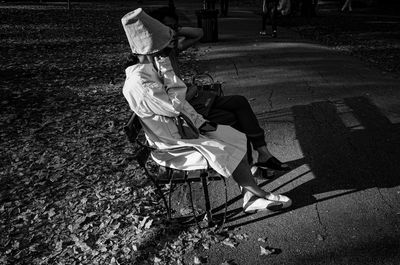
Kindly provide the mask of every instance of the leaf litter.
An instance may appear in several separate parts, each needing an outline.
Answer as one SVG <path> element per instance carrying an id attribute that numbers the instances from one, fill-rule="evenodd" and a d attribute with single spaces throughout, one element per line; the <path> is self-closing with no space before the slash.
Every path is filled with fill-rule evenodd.
<path id="1" fill-rule="evenodd" d="M 36 9 L 17 7 L 0 9 L 2 37 L 0 41 L 1 59 L 0 74 L 5 77 L 0 80 L 1 97 L 0 138 L 0 234 L 0 264 L 151 264 L 161 248 L 154 244 L 156 238 L 172 236 L 175 231 L 181 232 L 183 228 L 172 227 L 165 222 L 166 213 L 148 180 L 131 158 L 135 147 L 130 146 L 125 138 L 123 127 L 130 115 L 130 110 L 121 92 L 124 79 L 123 62 L 130 51 L 119 19 L 133 7 L 112 7 L 99 5 L 97 9 L 83 4 L 69 12 L 65 10 L 48 8 Z M 195 56 L 192 50 L 182 54 L 184 77 L 189 78 L 195 70 L 191 62 Z M 185 251 L 185 247 L 175 244 L 175 248 Z"/>
<path id="2" fill-rule="evenodd" d="M 121 92 L 124 79 L 123 63 L 130 51 L 119 19 L 133 7 L 99 5 L 95 7 L 83 3 L 69 12 L 62 9 L 17 7 L 0 9 L 3 33 L 0 43 L 2 65 L 0 71 L 6 78 L 0 80 L 1 97 L 0 138 L 0 202 L 0 263 L 9 264 L 184 264 L 183 255 L 195 249 L 209 249 L 215 244 L 223 244 L 230 247 L 236 247 L 240 240 L 247 240 L 248 236 L 225 231 L 221 233 L 214 228 L 200 230 L 194 228 L 166 222 L 166 212 L 156 195 L 155 190 L 132 158 L 135 147 L 128 144 L 122 128 L 130 115 L 130 110 Z M 180 55 L 182 77 L 188 82 L 198 70 L 195 63 L 197 50 L 191 49 Z M 206 257 L 197 256 L 190 262 L 206 263 Z"/>

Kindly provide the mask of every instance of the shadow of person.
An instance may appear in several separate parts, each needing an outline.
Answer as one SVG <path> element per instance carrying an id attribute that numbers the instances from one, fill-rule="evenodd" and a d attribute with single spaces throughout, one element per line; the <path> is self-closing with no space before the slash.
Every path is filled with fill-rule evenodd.
<path id="1" fill-rule="evenodd" d="M 296 208 L 316 202 L 315 195 L 321 194 L 332 191 L 342 191 L 332 196 L 327 196 L 316 201 L 320 201 L 371 188 L 390 188 L 400 184 L 398 176 L 400 165 L 397 161 L 400 156 L 400 124 L 392 124 L 388 118 L 366 97 L 353 97 L 334 102 L 316 102 L 309 105 L 292 107 L 295 124 L 296 135 L 305 159 L 315 177 L 311 180 L 304 183 L 291 190 L 288 194 L 292 197 Z"/>
<path id="2" fill-rule="evenodd" d="M 299 160 L 304 165 L 294 164 L 307 168 L 291 179 L 287 179 L 272 191 L 291 185 L 295 187 L 286 193 L 293 201 L 293 205 L 289 210 L 293 210 L 319 202 L 328 200 L 360 191 L 373 188 L 390 188 L 400 185 L 398 174 L 400 167 L 398 160 L 400 156 L 400 124 L 392 124 L 388 118 L 366 97 L 354 97 L 332 102 L 325 101 L 312 103 L 308 105 L 299 105 L 292 107 L 296 137 L 304 157 Z M 236 227 L 259 221 L 287 212 L 281 211 L 231 225 Z M 228 214 L 230 222 L 247 217 L 245 215 L 238 215 L 240 211 L 236 209 Z M 312 178 L 308 177 L 306 181 L 301 180 L 306 176 L 311 174 Z"/>

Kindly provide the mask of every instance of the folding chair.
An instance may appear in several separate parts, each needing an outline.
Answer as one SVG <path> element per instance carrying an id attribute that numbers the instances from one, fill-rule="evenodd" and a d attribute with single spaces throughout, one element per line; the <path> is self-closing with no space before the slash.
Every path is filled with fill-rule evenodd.
<path id="1" fill-rule="evenodd" d="M 214 222 L 212 212 L 207 181 L 223 180 L 225 189 L 225 208 L 223 218 L 219 228 L 222 228 L 225 223 L 227 211 L 227 202 L 228 198 L 226 181 L 224 177 L 218 174 L 214 174 L 210 175 L 211 172 L 216 173 L 216 172 L 209 168 L 194 171 L 182 170 L 178 170 L 166 167 L 165 166 L 167 178 L 161 178 L 149 168 L 149 162 L 151 162 L 151 152 L 156 150 L 156 149 L 148 145 L 145 138 L 140 119 L 134 112 L 124 128 L 125 132 L 130 143 L 131 143 L 136 147 L 134 157 L 140 166 L 156 187 L 157 192 L 163 201 L 168 215 L 168 219 L 172 220 L 172 209 L 171 205 L 172 189 L 173 185 L 187 183 L 189 187 L 189 191 L 190 201 L 194 219 L 198 227 L 200 227 L 194 204 L 191 183 L 196 182 L 200 182 L 203 189 L 207 220 L 209 227 L 213 226 L 216 222 Z M 169 183 L 168 201 L 160 185 L 164 185 Z M 174 172 L 182 173 L 184 177 L 178 179 L 174 178 Z M 192 177 L 192 175 L 197 175 L 197 177 Z"/>

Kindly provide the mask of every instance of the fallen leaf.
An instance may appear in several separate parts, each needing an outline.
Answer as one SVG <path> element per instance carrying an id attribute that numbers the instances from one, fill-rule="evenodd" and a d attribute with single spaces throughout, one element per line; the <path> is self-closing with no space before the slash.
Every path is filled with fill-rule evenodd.
<path id="1" fill-rule="evenodd" d="M 149 216 L 145 216 L 147 217 L 144 217 L 142 221 L 140 221 L 139 225 L 139 229 L 143 228 L 144 227 L 146 223 L 149 218 Z"/>
<path id="2" fill-rule="evenodd" d="M 233 240 L 228 239 L 224 239 L 226 240 L 222 241 L 222 243 L 230 247 L 235 248 L 236 247 L 234 242 L 231 241 Z"/>
<path id="3" fill-rule="evenodd" d="M 203 248 L 207 250 L 209 250 L 210 246 L 210 244 L 208 243 L 202 243 Z"/>
<path id="4" fill-rule="evenodd" d="M 258 238 L 258 242 L 262 242 L 265 243 L 266 241 L 266 240 L 262 238 Z"/>
<path id="5" fill-rule="evenodd" d="M 260 247 L 260 253 L 261 251 L 260 255 L 267 255 L 267 256 L 272 254 L 275 253 L 275 249 L 271 248 L 265 248 L 261 246 Z"/>
<path id="6" fill-rule="evenodd" d="M 200 260 L 196 255 L 194 258 L 194 264 L 202 264 L 202 262 Z"/>
<path id="7" fill-rule="evenodd" d="M 48 217 L 50 218 L 56 214 L 54 208 L 51 208 L 48 212 Z"/>
<path id="8" fill-rule="evenodd" d="M 134 252 L 138 251 L 137 245 L 133 244 L 132 247 L 133 251 L 136 251 Z"/>
<path id="9" fill-rule="evenodd" d="M 153 222 L 153 220 L 149 220 L 145 225 L 145 229 L 149 229 L 151 226 Z"/>

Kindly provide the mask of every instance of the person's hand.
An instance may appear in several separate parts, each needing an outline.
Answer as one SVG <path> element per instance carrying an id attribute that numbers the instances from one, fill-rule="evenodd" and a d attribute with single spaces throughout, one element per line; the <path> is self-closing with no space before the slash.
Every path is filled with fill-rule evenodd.
<path id="1" fill-rule="evenodd" d="M 198 92 L 197 87 L 196 85 L 188 85 L 187 88 L 186 96 L 186 100 L 189 101 L 196 96 Z"/>
<path id="2" fill-rule="evenodd" d="M 172 32 L 173 32 L 172 38 L 170 42 L 167 47 L 171 49 L 176 49 L 178 44 L 179 37 L 179 33 L 177 31 L 173 30 Z"/>
<path id="3" fill-rule="evenodd" d="M 209 132 L 216 131 L 218 126 L 218 124 L 214 122 L 208 121 L 204 122 L 200 127 L 199 130 L 201 134 L 203 134 Z"/>

